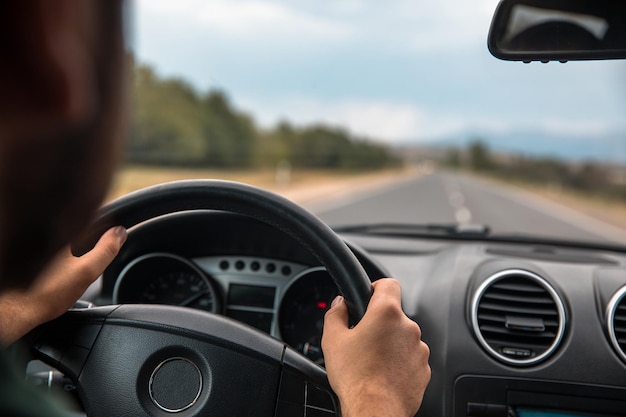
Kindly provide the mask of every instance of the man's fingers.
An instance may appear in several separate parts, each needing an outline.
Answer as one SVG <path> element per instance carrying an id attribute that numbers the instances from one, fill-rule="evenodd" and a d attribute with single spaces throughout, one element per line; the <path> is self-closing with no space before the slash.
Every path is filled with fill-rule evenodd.
<path id="1" fill-rule="evenodd" d="M 329 310 L 325 313 L 323 337 L 348 329 L 348 310 L 346 304 L 341 296 L 337 296 L 333 301 Z"/>
<path id="2" fill-rule="evenodd" d="M 92 250 L 80 257 L 81 262 L 88 270 L 90 276 L 95 279 L 100 275 L 112 261 L 119 252 L 120 249 L 127 237 L 127 233 L 125 228 L 121 226 L 117 226 L 110 229 L 103 234 Z"/>

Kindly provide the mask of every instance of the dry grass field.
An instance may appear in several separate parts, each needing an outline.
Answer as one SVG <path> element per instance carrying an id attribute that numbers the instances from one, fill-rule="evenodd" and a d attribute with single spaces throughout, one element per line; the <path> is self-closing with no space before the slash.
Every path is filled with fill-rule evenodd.
<path id="1" fill-rule="evenodd" d="M 108 201 L 138 189 L 164 182 L 187 179 L 219 179 L 243 182 L 270 190 L 300 203 L 340 192 L 373 186 L 415 174 L 413 170 L 393 169 L 371 172 L 329 171 L 292 171 L 288 182 L 278 179 L 275 171 L 268 170 L 264 171 L 244 170 L 243 171 L 204 169 L 164 168 L 134 166 L 128 166 L 119 170 L 108 198 Z"/>
<path id="2" fill-rule="evenodd" d="M 619 227 L 626 228 L 626 202 L 622 202 L 600 197 L 589 196 L 584 194 L 547 186 L 521 185 L 522 188 L 537 194 L 545 198 L 575 209 L 605 222 Z"/>
<path id="3" fill-rule="evenodd" d="M 478 176 L 487 181 L 495 181 L 504 185 L 513 186 L 532 193 L 546 199 L 568 207 L 615 226 L 626 229 L 626 202 L 623 202 L 605 197 L 595 196 L 555 186 L 532 184 L 527 182 L 515 181 L 511 182 L 492 177 Z"/>

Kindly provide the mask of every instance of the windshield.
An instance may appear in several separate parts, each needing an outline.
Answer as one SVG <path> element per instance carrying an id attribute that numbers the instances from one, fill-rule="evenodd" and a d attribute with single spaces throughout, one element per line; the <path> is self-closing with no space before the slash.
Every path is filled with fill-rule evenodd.
<path id="1" fill-rule="evenodd" d="M 135 70 L 134 114 L 124 163 L 110 198 L 149 184 L 183 178 L 223 178 L 251 183 L 282 194 L 307 207 L 332 226 L 379 223 L 488 225 L 493 235 L 518 235 L 615 244 L 626 244 L 626 104 L 626 66 L 619 61 L 528 64 L 499 61 L 490 55 L 486 46 L 489 23 L 498 1 L 430 0 L 371 1 L 343 0 L 328 2 L 305 0 L 137 0 L 133 6 L 132 48 Z"/>

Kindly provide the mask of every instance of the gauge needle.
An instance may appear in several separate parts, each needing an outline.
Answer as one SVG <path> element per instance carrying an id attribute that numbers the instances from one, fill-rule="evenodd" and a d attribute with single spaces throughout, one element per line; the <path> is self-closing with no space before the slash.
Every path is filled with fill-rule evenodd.
<path id="1" fill-rule="evenodd" d="M 305 355 L 307 355 L 310 353 L 320 353 L 321 351 L 321 349 L 307 342 L 304 346 L 302 350 Z"/>
<path id="2" fill-rule="evenodd" d="M 208 293 L 210 291 L 204 291 L 195 294 L 189 297 L 177 305 L 182 306 L 186 306 L 190 304 L 202 296 Z"/>

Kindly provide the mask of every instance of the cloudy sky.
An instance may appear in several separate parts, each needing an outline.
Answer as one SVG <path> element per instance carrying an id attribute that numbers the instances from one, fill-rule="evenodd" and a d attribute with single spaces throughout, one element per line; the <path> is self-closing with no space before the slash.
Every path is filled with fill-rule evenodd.
<path id="1" fill-rule="evenodd" d="M 444 138 L 469 132 L 500 132 L 528 129 L 582 136 L 626 130 L 626 65 L 621 61 L 526 64 L 498 61 L 489 54 L 486 45 L 487 31 L 497 0 L 136 0 L 134 14 L 134 45 L 140 60 L 152 64 L 161 75 L 183 77 L 200 89 L 218 88 L 226 91 L 238 107 L 252 114 L 261 125 L 269 126 L 284 118 L 299 125 L 320 121 L 345 126 L 356 133 L 393 142 Z"/>

